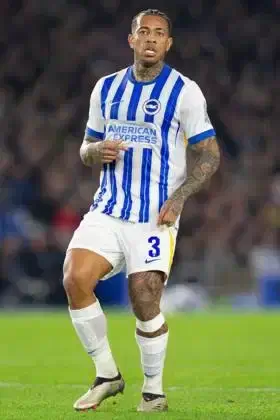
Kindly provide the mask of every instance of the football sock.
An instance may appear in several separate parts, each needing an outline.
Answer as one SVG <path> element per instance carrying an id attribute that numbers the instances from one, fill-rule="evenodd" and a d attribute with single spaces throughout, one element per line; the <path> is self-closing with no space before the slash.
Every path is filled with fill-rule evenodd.
<path id="1" fill-rule="evenodd" d="M 163 393 L 163 384 L 162 386 L 164 364 L 168 340 L 169 333 L 168 332 L 157 337 L 149 338 L 141 336 L 136 333 L 136 340 L 138 344 L 140 350 L 142 367 L 144 374 L 144 382 L 142 390 L 142 393 L 148 393 L 162 395 Z M 141 325 L 138 323 L 137 327 L 141 330 Z M 161 325 L 165 322 L 163 317 L 163 321 Z M 145 322 L 141 322 L 141 324 L 145 324 Z"/>
<path id="2" fill-rule="evenodd" d="M 79 338 L 88 354 L 90 355 L 95 365 L 97 377 L 108 378 L 114 378 L 118 376 L 118 370 L 112 355 L 107 336 L 107 322 L 103 311 L 98 301 L 98 299 L 94 304 L 82 309 L 74 310 L 69 308 L 69 312 L 72 320 L 73 325 Z"/>

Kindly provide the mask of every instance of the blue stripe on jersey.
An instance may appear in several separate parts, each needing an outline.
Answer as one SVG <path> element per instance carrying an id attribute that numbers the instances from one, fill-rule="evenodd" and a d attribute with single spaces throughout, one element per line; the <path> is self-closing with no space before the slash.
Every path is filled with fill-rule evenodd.
<path id="1" fill-rule="evenodd" d="M 103 117 L 105 120 L 105 111 L 106 101 L 109 91 L 114 80 L 115 79 L 117 74 L 115 74 L 106 78 L 105 78 L 101 91 L 101 108 Z"/>
<path id="2" fill-rule="evenodd" d="M 127 70 L 115 94 L 112 100 L 112 103 L 110 113 L 110 118 L 113 119 L 118 119 L 118 113 L 122 97 L 126 88 L 128 80 L 128 70 Z"/>
<path id="3" fill-rule="evenodd" d="M 124 158 L 123 177 L 122 186 L 124 193 L 125 197 L 123 207 L 121 211 L 121 218 L 128 220 L 130 216 L 130 212 L 132 207 L 131 191 L 132 173 L 132 167 L 133 149 L 131 148 L 125 153 Z M 139 102 L 142 90 L 142 86 L 138 84 L 135 84 L 128 107 L 127 118 L 128 121 L 135 121 L 137 109 Z"/>
<path id="4" fill-rule="evenodd" d="M 92 136 L 90 137 L 94 137 L 100 140 L 103 140 L 104 136 L 104 133 L 98 132 L 94 130 L 87 126 L 85 131 L 87 135 Z"/>
<path id="5" fill-rule="evenodd" d="M 141 202 L 139 216 L 139 223 L 148 222 L 149 218 L 150 196 L 150 181 L 152 161 L 152 149 L 145 148 L 143 149 L 142 160 L 141 179 L 140 198 Z"/>
<path id="6" fill-rule="evenodd" d="M 124 196 L 125 196 L 123 207 L 121 211 L 121 218 L 124 219 L 128 220 L 130 216 L 130 212 L 132 207 L 131 188 L 132 178 L 132 166 L 133 152 L 133 148 L 129 148 L 129 150 L 125 152 L 124 157 L 124 163 L 122 187 L 124 192 Z"/>
<path id="7" fill-rule="evenodd" d="M 208 130 L 207 130 L 201 133 L 195 135 L 189 138 L 188 141 L 189 144 L 194 144 L 206 139 L 207 138 L 211 137 L 216 135 L 216 133 L 214 129 L 213 128 Z"/>
<path id="8" fill-rule="evenodd" d="M 124 76 L 119 85 L 111 103 L 110 118 L 113 119 L 118 119 L 118 114 L 120 103 L 126 87 L 128 79 L 128 69 Z M 111 196 L 106 205 L 103 211 L 103 213 L 110 215 L 112 212 L 117 200 L 117 188 L 115 172 L 116 161 L 110 163 L 110 174 L 111 192 Z M 108 91 L 107 94 L 108 96 Z"/>
<path id="9" fill-rule="evenodd" d="M 135 121 L 137 109 L 142 91 L 143 87 L 141 84 L 135 84 L 133 90 L 129 104 L 128 109 L 127 116 L 127 120 L 130 121 Z"/>
<path id="10" fill-rule="evenodd" d="M 112 193 L 111 197 L 108 201 L 103 211 L 103 213 L 110 215 L 112 212 L 113 208 L 116 203 L 117 192 L 117 188 L 115 174 L 115 165 L 116 165 L 115 161 L 109 164 L 110 177 L 111 189 L 111 193 Z"/>
<path id="11" fill-rule="evenodd" d="M 90 208 L 90 210 L 95 210 L 98 206 L 98 205 L 102 200 L 105 193 L 106 193 L 107 179 L 108 164 L 104 164 L 103 167 L 103 176 L 100 187 L 100 191 L 96 200 L 94 200 Z"/>
<path id="12" fill-rule="evenodd" d="M 166 107 L 163 123 L 161 129 L 162 138 L 161 157 L 160 179 L 159 184 L 159 212 L 164 202 L 168 199 L 168 188 L 169 156 L 169 152 L 168 135 L 172 120 L 174 116 L 175 111 L 178 98 L 183 87 L 184 83 L 181 77 L 179 76 L 176 81 L 169 98 Z"/>
<path id="13" fill-rule="evenodd" d="M 159 98 L 163 88 L 172 70 L 169 66 L 165 65 L 161 73 L 159 78 L 158 78 L 152 91 L 149 99 L 157 99 Z M 145 115 L 145 122 L 154 122 L 154 115 L 146 114 Z"/>

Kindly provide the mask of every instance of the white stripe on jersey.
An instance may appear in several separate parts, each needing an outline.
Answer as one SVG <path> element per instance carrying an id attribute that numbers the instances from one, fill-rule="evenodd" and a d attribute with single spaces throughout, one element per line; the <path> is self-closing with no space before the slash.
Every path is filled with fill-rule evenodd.
<path id="1" fill-rule="evenodd" d="M 183 181 L 186 175 L 186 167 L 184 135 L 188 129 L 192 142 L 198 141 L 214 131 L 209 120 L 205 118 L 203 103 L 204 98 L 196 84 L 173 69 L 165 65 L 161 73 L 154 81 L 146 83 L 137 82 L 134 78 L 131 67 L 106 77 L 99 82 L 100 91 L 98 97 L 105 127 L 104 138 L 109 139 L 122 139 L 129 147 L 129 152 L 121 152 L 120 159 L 109 165 L 105 165 L 100 177 L 100 187 L 94 197 L 92 208 L 107 214 L 133 222 L 144 222 L 155 221 L 162 204 L 168 197 Z M 88 125 L 92 130 L 100 131 L 97 121 L 91 120 Z M 192 100 L 197 106 L 192 119 Z M 182 115 L 186 116 L 187 122 L 183 121 Z"/>
<path id="2" fill-rule="evenodd" d="M 113 99 L 120 84 L 127 70 L 128 69 L 124 69 L 116 73 L 116 74 L 112 84 L 108 93 L 110 94 L 110 96 L 108 95 L 104 102 L 105 106 L 105 116 L 107 116 L 110 109 L 114 104 L 118 103 L 118 101 L 115 101 L 114 103 Z"/>

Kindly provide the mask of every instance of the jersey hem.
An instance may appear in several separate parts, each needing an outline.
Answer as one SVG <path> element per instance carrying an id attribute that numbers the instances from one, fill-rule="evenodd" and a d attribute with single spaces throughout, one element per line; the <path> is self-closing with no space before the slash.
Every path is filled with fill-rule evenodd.
<path id="1" fill-rule="evenodd" d="M 194 144 L 206 139 L 207 138 L 211 137 L 216 135 L 216 133 L 214 129 L 210 129 L 203 132 L 193 136 L 188 139 L 188 143 L 190 144 Z"/>

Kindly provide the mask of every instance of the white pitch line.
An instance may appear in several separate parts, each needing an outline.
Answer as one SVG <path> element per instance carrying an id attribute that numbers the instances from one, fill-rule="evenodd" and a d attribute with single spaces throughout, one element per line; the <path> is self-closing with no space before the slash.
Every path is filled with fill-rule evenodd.
<path id="1" fill-rule="evenodd" d="M 194 392 L 192 391 L 199 392 L 204 392 L 202 391 L 209 392 L 239 392 L 258 393 L 269 392 L 267 393 L 274 392 L 280 392 L 280 387 L 226 387 L 194 387 L 190 388 L 186 387 L 174 386 L 175 387 L 170 387 L 166 389 L 169 391 L 177 391 Z"/>
<path id="2" fill-rule="evenodd" d="M 257 393 L 280 393 L 280 387 L 229 387 L 231 388 L 223 387 L 192 387 L 176 386 L 171 387 L 167 387 L 167 391 L 172 392 L 180 391 L 189 392 L 234 392 Z M 88 385 L 76 384 L 36 384 L 12 382 L 0 382 L 0 388 L 15 388 L 44 387 L 67 388 L 86 389 Z M 140 385 L 132 384 L 131 383 L 130 387 L 139 389 Z"/>
<path id="3" fill-rule="evenodd" d="M 15 388 L 44 387 L 52 387 L 59 388 L 57 387 L 66 388 L 81 388 L 86 389 L 86 386 L 81 384 L 50 384 L 34 383 L 32 384 L 28 383 L 8 382 L 0 382 L 0 388 Z"/>

